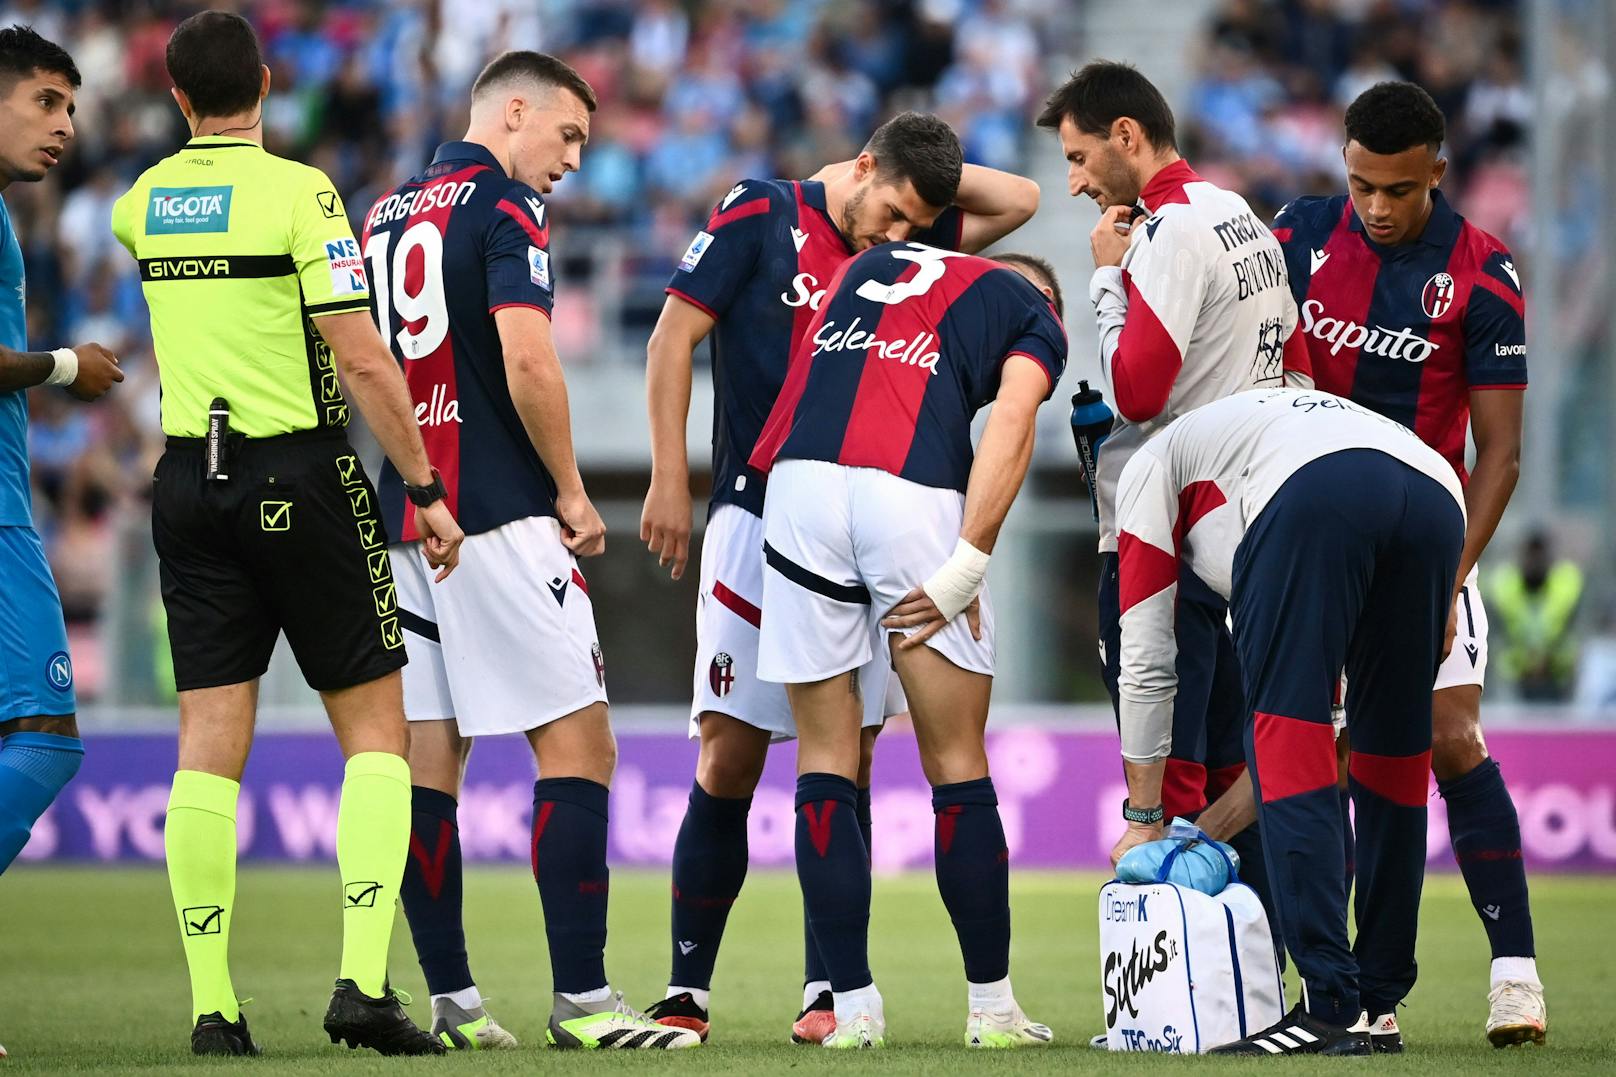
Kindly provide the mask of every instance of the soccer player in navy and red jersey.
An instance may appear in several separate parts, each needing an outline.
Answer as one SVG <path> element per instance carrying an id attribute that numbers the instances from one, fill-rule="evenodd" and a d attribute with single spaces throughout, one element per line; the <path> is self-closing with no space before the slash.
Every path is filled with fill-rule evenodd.
<path id="1" fill-rule="evenodd" d="M 762 588 L 761 527 L 764 481 L 746 462 L 784 378 L 792 347 L 818 309 L 835 270 L 857 251 L 884 241 L 920 237 L 935 245 L 977 251 L 1029 220 L 1038 205 L 1038 186 L 1027 179 L 963 163 L 956 134 L 937 117 L 906 112 L 883 124 L 854 161 L 828 166 L 809 181 L 743 179 L 723 197 L 671 276 L 665 305 L 648 347 L 648 389 L 654 472 L 640 534 L 677 580 L 685 566 L 692 517 L 686 435 L 694 351 L 703 338 L 711 337 L 715 397 L 713 489 L 702 552 L 691 733 L 701 739 L 697 771 L 673 855 L 672 968 L 667 995 L 649 1011 L 667 1024 L 708 1031 L 710 981 L 726 920 L 747 873 L 747 815 L 771 740 L 790 738 L 794 729 L 783 686 L 760 681 L 755 674 Z M 808 930 L 803 1010 L 792 1030 L 795 1042 L 818 1043 L 833 1028 L 829 982 Z M 890 674 L 886 667 L 870 670 L 859 815 L 869 825 L 868 765 L 875 733 L 889 708 L 878 687 Z"/>
<path id="2" fill-rule="evenodd" d="M 884 1011 L 867 963 L 870 878 L 867 846 L 856 819 L 861 670 L 888 652 L 904 687 L 936 813 L 936 872 L 940 893 L 956 929 L 968 983 L 967 1046 L 1016 1047 L 1049 1044 L 1051 1030 L 1028 1020 L 1014 999 L 1009 976 L 1008 852 L 983 742 L 993 673 L 993 611 L 983 584 L 990 553 L 1031 458 L 1037 407 L 1051 394 L 1065 366 L 1067 347 L 1054 272 L 1041 260 L 1015 254 L 992 260 L 910 243 L 883 244 L 844 264 L 794 352 L 787 378 L 749 462 L 770 477 L 764 512 L 764 618 L 759 642 L 758 676 L 787 686 L 798 739 L 796 860 L 808 914 L 832 985 L 836 1026 L 825 1047 L 879 1046 L 884 1038 Z M 995 405 L 973 455 L 971 418 L 988 403 Z"/>
<path id="3" fill-rule="evenodd" d="M 473 553 L 452 578 L 433 585 L 404 506 L 408 491 L 390 466 L 380 486 L 398 592 L 376 598 L 396 605 L 410 661 L 404 674 L 405 710 L 410 721 L 413 824 L 402 896 L 433 1004 L 433 1033 L 451 1048 L 512 1047 L 516 1041 L 487 1015 L 469 969 L 461 916 L 462 878 L 456 801 L 473 736 L 525 732 L 537 761 L 531 860 L 544 912 L 555 992 L 547 1039 L 558 1047 L 665 1049 L 699 1045 L 695 1033 L 662 1027 L 633 1012 L 609 987 L 604 968 L 608 886 L 608 786 L 616 758 L 592 605 L 576 559 L 603 552 L 605 527 L 585 492 L 573 454 L 566 388 L 549 328 L 554 285 L 544 193 L 579 165 L 597 98 L 587 82 L 560 60 L 533 52 L 509 52 L 490 62 L 474 84 L 467 137 L 441 146 L 427 170 L 379 198 L 366 217 L 363 243 L 379 325 L 404 367 L 426 444 Z"/>
<path id="4" fill-rule="evenodd" d="M 1512 254 L 1499 240 L 1464 220 L 1437 188 L 1448 164 L 1439 152 L 1446 131 L 1442 114 L 1425 90 L 1409 82 L 1387 82 L 1364 91 L 1345 113 L 1347 195 L 1296 199 L 1279 214 L 1273 230 L 1282 243 L 1317 386 L 1400 421 L 1446 458 L 1464 482 L 1468 523 L 1449 631 L 1458 637 L 1436 676 L 1431 764 L 1445 803 L 1454 853 L 1490 941 L 1493 954 L 1488 1037 L 1496 1045 L 1544 1041 L 1546 1019 L 1542 988 L 1535 966 L 1532 926 L 1516 811 L 1496 762 L 1489 758 L 1480 727 L 1480 704 L 1486 661 L 1486 616 L 1477 587 L 1477 564 L 1510 499 L 1519 471 L 1524 391 L 1527 381 L 1523 293 Z M 1371 1020 L 1390 1017 L 1395 999 L 1366 998 Z M 1466 431 L 1476 442 L 1475 467 L 1465 472 Z"/>

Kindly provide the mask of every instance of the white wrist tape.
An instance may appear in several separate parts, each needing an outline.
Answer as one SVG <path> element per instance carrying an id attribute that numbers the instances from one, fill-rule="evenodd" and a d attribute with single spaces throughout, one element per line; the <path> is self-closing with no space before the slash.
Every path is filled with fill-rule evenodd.
<path id="1" fill-rule="evenodd" d="M 43 384 L 53 386 L 69 386 L 77 379 L 79 368 L 79 357 L 71 348 L 59 348 L 50 353 L 55 361 L 54 369 Z"/>
<path id="2" fill-rule="evenodd" d="M 951 621 L 973 601 L 982 588 L 990 557 L 961 538 L 949 560 L 922 584 L 922 589 L 932 600 L 947 621 Z"/>

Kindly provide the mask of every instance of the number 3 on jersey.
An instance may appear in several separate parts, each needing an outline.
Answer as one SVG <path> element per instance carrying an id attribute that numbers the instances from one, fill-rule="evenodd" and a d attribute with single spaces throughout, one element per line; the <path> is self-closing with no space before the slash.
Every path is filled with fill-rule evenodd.
<path id="1" fill-rule="evenodd" d="M 959 252 L 929 247 L 911 242 L 908 250 L 894 250 L 891 255 L 894 259 L 916 263 L 920 267 L 912 279 L 888 285 L 873 280 L 867 281 L 860 285 L 855 294 L 861 298 L 887 305 L 896 305 L 908 299 L 925 294 L 944 274 L 944 259 L 965 256 Z"/>
<path id="2" fill-rule="evenodd" d="M 442 267 L 443 237 L 434 223 L 422 220 L 404 231 L 389 258 L 390 233 L 377 231 L 368 238 L 364 253 L 371 270 L 378 325 L 385 340 L 391 331 L 392 314 L 396 309 L 401 325 L 394 338 L 405 359 L 419 359 L 433 354 L 448 336 L 449 324 Z"/>

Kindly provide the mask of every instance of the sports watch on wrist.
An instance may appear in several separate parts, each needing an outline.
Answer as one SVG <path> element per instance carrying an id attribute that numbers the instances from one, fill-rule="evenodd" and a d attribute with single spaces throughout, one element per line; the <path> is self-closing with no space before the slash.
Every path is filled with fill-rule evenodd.
<path id="1" fill-rule="evenodd" d="M 404 482 L 404 490 L 409 500 L 418 507 L 426 507 L 447 497 L 447 490 L 439 471 L 434 466 L 431 470 L 432 480 L 427 484 L 419 486 Z"/>
<path id="2" fill-rule="evenodd" d="M 1159 804 L 1152 808 L 1138 808 L 1133 806 L 1126 797 L 1123 802 L 1122 813 L 1125 820 L 1131 823 L 1149 825 L 1160 824 L 1164 819 L 1164 807 Z"/>

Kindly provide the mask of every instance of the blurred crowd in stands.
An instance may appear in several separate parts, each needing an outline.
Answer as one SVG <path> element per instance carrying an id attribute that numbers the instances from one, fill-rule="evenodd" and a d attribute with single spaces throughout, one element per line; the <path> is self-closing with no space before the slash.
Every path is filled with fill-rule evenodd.
<path id="1" fill-rule="evenodd" d="M 1525 80 L 1520 0 L 1223 0 L 1207 31 L 1189 100 L 1182 104 L 1190 157 L 1208 178 L 1243 190 L 1259 209 L 1272 212 L 1297 195 L 1342 192 L 1341 117 L 1348 104 L 1371 84 L 1390 79 L 1414 80 L 1426 88 L 1447 117 L 1449 171 L 1442 187 L 1469 220 L 1504 239 L 1521 256 L 1530 203 L 1527 166 L 1531 94 Z"/>
<path id="2" fill-rule="evenodd" d="M 258 27 L 274 77 L 263 129 L 270 150 L 321 166 L 342 190 L 355 225 L 378 193 L 424 166 L 437 143 L 463 133 L 468 86 L 487 59 L 508 47 L 536 48 L 566 57 L 600 94 L 582 174 L 564 180 L 550 200 L 562 228 L 557 337 L 568 363 L 587 362 L 602 352 L 637 353 L 660 304 L 667 272 L 710 207 L 739 176 L 805 176 L 857 153 L 866 133 L 892 112 L 911 107 L 937 111 L 960 132 L 969 161 L 1021 170 L 1038 135 L 1029 124 L 1054 76 L 1048 57 L 1081 44 L 1065 38 L 1075 15 L 1043 0 L 248 0 L 234 5 Z M 31 435 L 36 517 L 57 575 L 86 694 L 93 696 L 99 657 L 98 617 L 126 564 L 114 520 L 144 524 L 145 477 L 160 448 L 155 371 L 137 274 L 109 230 L 110 206 L 140 171 L 184 142 L 187 132 L 169 96 L 163 49 L 174 24 L 209 4 L 190 0 L 0 0 L 0 25 L 25 22 L 69 49 L 83 73 L 73 146 L 43 184 L 15 184 L 4 194 L 25 249 L 31 340 L 40 347 L 96 339 L 121 355 L 130 380 L 95 406 L 83 407 L 57 392 L 34 392 Z M 1207 178 L 1245 190 L 1266 214 L 1297 193 L 1341 190 L 1340 117 L 1346 102 L 1373 81 L 1404 76 L 1424 83 L 1449 116 L 1450 189 L 1468 217 L 1518 245 L 1528 203 L 1524 162 L 1529 94 L 1523 83 L 1519 5 L 1511 0 L 1224 0 L 1209 24 L 1187 100 L 1177 102 L 1184 151 Z"/>
<path id="3" fill-rule="evenodd" d="M 1041 91 L 1041 5 L 1027 0 L 684 0 L 252 0 L 234 5 L 260 30 L 273 80 L 263 128 L 269 149 L 324 168 L 342 191 L 356 225 L 375 195 L 426 165 L 436 144 L 463 133 L 468 87 L 487 58 L 507 48 L 535 48 L 564 56 L 592 83 L 601 97 L 582 173 L 563 182 L 551 201 L 570 241 L 563 249 L 557 334 L 570 361 L 586 361 L 598 349 L 599 316 L 589 308 L 594 284 L 641 296 L 645 329 L 661 301 L 661 285 L 701 219 L 738 176 L 810 175 L 826 162 L 852 158 L 873 126 L 905 106 L 936 110 L 959 129 L 971 160 L 1014 169 L 1031 134 L 1026 119 Z M 84 76 L 70 152 L 43 184 L 15 184 L 4 193 L 25 251 L 31 340 L 42 347 L 96 339 L 121 355 L 130 380 L 94 407 L 80 406 L 57 392 L 34 392 L 31 431 L 36 517 L 51 553 L 84 679 L 96 666 L 93 624 L 120 567 L 111 526 L 118 507 L 143 498 L 150 464 L 160 448 L 154 366 L 137 273 L 109 230 L 110 206 L 140 171 L 182 144 L 188 134 L 168 92 L 163 50 L 174 24 L 211 3 L 113 0 L 8 0 L 0 3 L 0 25 L 28 24 L 69 49 Z M 624 255 L 610 262 L 590 256 L 596 234 Z"/>

